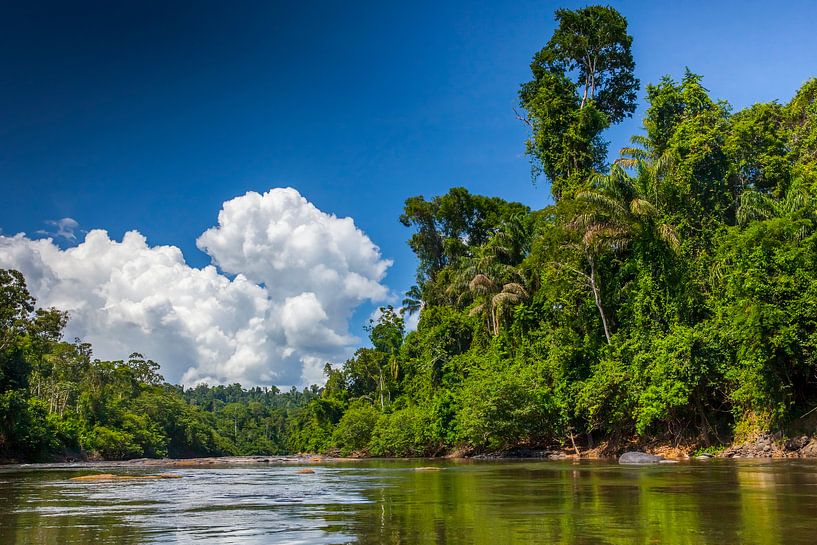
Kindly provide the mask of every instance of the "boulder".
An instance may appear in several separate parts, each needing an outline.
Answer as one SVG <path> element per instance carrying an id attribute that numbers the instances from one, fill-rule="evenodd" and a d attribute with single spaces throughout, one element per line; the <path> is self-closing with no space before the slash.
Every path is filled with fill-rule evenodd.
<path id="1" fill-rule="evenodd" d="M 664 458 L 664 457 L 636 451 L 630 451 L 622 454 L 619 459 L 620 464 L 630 465 L 653 464 L 660 463 Z"/>
<path id="2" fill-rule="evenodd" d="M 69 480 L 78 481 L 89 481 L 93 482 L 100 481 L 150 480 L 169 479 L 176 479 L 181 478 L 181 475 L 170 473 L 166 473 L 155 475 L 122 475 L 106 473 L 104 474 L 95 474 L 73 477 Z"/>
<path id="3" fill-rule="evenodd" d="M 786 441 L 784 447 L 786 451 L 798 451 L 804 448 L 809 442 L 810 438 L 805 435 L 801 435 L 790 438 Z"/>
<path id="4" fill-rule="evenodd" d="M 817 438 L 813 438 L 799 450 L 800 457 L 807 458 L 817 458 Z"/>

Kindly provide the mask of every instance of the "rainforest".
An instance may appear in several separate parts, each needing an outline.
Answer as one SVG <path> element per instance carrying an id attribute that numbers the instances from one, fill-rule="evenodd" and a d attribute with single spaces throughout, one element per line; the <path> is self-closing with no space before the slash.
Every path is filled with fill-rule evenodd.
<path id="1" fill-rule="evenodd" d="M 805 82 L 789 96 L 737 110 L 708 92 L 705 76 L 689 70 L 679 78 L 664 77 L 643 86 L 634 75 L 635 61 L 626 18 L 611 7 L 556 10 L 557 29 L 532 60 L 529 80 L 520 84 L 516 114 L 530 134 L 524 144 L 534 182 L 551 190 L 550 204 L 539 209 L 454 187 L 445 194 L 409 197 L 399 218 L 417 260 L 416 282 L 400 305 L 384 306 L 367 327 L 371 343 L 340 365 L 325 365 L 325 385 L 301 389 L 207 385 L 184 387 L 165 383 L 158 364 L 136 352 L 122 361 L 99 361 L 87 343 L 62 339 L 69 315 L 59 309 L 39 309 L 19 271 L 0 269 L 0 460 L 26 460 L 308 453 L 381 457 L 464 455 L 550 447 L 583 453 L 614 454 L 631 445 L 672 445 L 688 451 L 716 451 L 770 432 L 780 440 L 817 430 L 817 78 Z M 643 129 L 621 150 L 609 150 L 605 131 L 635 113 L 640 96 L 646 101 Z M 407 331 L 407 321 L 419 317 L 415 330 Z"/>

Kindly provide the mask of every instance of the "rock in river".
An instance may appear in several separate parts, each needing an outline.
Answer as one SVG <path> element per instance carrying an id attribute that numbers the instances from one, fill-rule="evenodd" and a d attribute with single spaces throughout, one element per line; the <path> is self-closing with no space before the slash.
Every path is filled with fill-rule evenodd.
<path id="1" fill-rule="evenodd" d="M 631 451 L 622 454 L 619 459 L 619 464 L 652 464 L 659 463 L 665 459 L 661 456 L 653 455 L 641 452 Z"/>

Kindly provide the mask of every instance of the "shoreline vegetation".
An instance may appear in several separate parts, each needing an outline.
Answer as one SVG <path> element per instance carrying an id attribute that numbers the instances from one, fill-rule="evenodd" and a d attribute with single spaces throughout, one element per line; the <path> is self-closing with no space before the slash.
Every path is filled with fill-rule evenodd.
<path id="1" fill-rule="evenodd" d="M 520 87 L 518 117 L 530 130 L 525 144 L 534 177 L 548 182 L 554 203 L 539 210 L 455 188 L 441 196 L 408 198 L 399 221 L 411 231 L 408 243 L 418 258 L 417 280 L 398 310 L 386 306 L 368 328 L 371 346 L 359 349 L 343 366 L 325 366 L 326 384 L 299 390 L 202 385 L 186 388 L 165 383 L 158 364 L 136 353 L 122 361 L 95 360 L 90 344 L 61 340 L 69 315 L 57 309 L 38 309 L 20 272 L 0 269 L 0 460 L 179 458 L 214 456 L 274 456 L 301 451 L 336 456 L 419 457 L 549 451 L 558 456 L 607 457 L 635 448 L 675 458 L 704 453 L 733 457 L 817 457 L 817 122 L 817 79 L 807 80 L 788 102 L 758 103 L 737 111 L 709 94 L 702 77 L 688 70 L 679 81 L 666 76 L 647 86 L 643 130 L 609 163 L 605 130 L 635 113 L 639 88 L 626 19 L 610 6 L 556 11 L 557 30 L 531 61 L 531 79 Z M 414 313 L 420 314 L 416 331 L 406 332 L 405 322 Z"/>
<path id="2" fill-rule="evenodd" d="M 622 452 L 646 452 L 660 456 L 668 460 L 719 459 L 817 459 L 817 437 L 800 436 L 784 440 L 782 437 L 763 434 L 753 441 L 741 444 L 732 445 L 716 453 L 694 450 L 692 446 L 683 447 L 664 443 L 641 444 L 612 447 L 606 444 L 592 449 L 578 452 L 562 446 L 555 446 L 548 448 L 516 447 L 503 451 L 480 453 L 457 451 L 431 458 L 401 458 L 406 460 L 418 459 L 441 460 L 574 460 L 616 460 Z M 97 460 L 69 458 L 36 463 L 27 463 L 11 460 L 0 460 L 0 467 L 5 466 L 63 468 L 110 468 L 117 469 L 166 468 L 196 468 L 229 465 L 287 465 L 296 466 L 387 459 L 370 457 L 363 453 L 353 453 L 348 456 L 327 455 L 303 453 L 301 454 L 193 457 L 187 458 L 138 458 L 123 460 Z M 104 474 L 73 478 L 77 480 L 104 480 L 117 474 Z M 177 474 L 167 473 L 147 478 L 178 478 Z"/>

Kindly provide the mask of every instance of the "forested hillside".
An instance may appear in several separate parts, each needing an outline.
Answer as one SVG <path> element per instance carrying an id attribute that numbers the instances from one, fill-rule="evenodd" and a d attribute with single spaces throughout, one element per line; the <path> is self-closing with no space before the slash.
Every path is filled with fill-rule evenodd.
<path id="1" fill-rule="evenodd" d="M 708 94 L 703 77 L 689 71 L 678 81 L 666 76 L 647 86 L 643 129 L 621 153 L 609 153 L 604 130 L 635 113 L 638 90 L 626 20 L 612 8 L 594 7 L 556 11 L 558 30 L 531 62 L 531 80 L 521 85 L 519 117 L 531 130 L 526 146 L 534 177 L 551 187 L 554 204 L 539 210 L 455 188 L 441 196 L 408 198 L 401 218 L 418 261 L 417 280 L 398 311 L 388 306 L 369 327 L 371 345 L 337 368 L 326 365 L 326 386 L 301 392 L 202 386 L 188 390 L 163 384 L 158 365 L 136 354 L 122 362 L 93 361 L 90 346 L 59 340 L 67 316 L 55 310 L 37 310 L 18 272 L 0 271 L 0 453 L 7 458 L 26 458 L 65 450 L 117 457 L 234 453 L 327 452 L 381 456 L 437 455 L 455 450 L 476 452 L 530 445 L 579 445 L 651 439 L 716 447 L 766 430 L 813 429 L 805 417 L 817 403 L 817 78 L 804 83 L 788 102 L 759 103 L 738 111 Z M 417 331 L 405 333 L 405 320 L 419 312 Z"/>
<path id="2" fill-rule="evenodd" d="M 246 390 L 239 385 L 209 387 L 204 384 L 188 390 L 165 383 L 157 363 L 134 353 L 125 361 L 102 361 L 93 358 L 91 346 L 78 340 L 72 344 L 60 340 L 68 316 L 58 310 L 36 309 L 21 273 L 0 269 L 0 460 L 43 460 L 55 457 L 119 459 L 142 457 L 267 454 L 288 452 L 287 426 L 298 423 L 305 406 L 317 395 L 318 388 L 283 393 L 274 388 L 254 388 Z"/>
<path id="3" fill-rule="evenodd" d="M 402 306 L 405 313 L 421 313 L 417 330 L 404 336 L 404 317 L 388 309 L 371 331 L 373 348 L 363 348 L 339 370 L 330 370 L 322 396 L 308 407 L 314 412 L 311 438 L 299 448 L 390 455 L 431 455 L 456 449 L 489 450 L 525 445 L 655 438 L 709 446 L 743 439 L 762 431 L 809 425 L 800 418 L 817 405 L 817 234 L 814 202 L 817 189 L 817 79 L 806 82 L 788 103 L 760 103 L 739 111 L 710 96 L 700 75 L 688 71 L 678 82 L 667 76 L 646 87 L 647 108 L 642 130 L 610 165 L 603 130 L 634 112 L 637 82 L 625 19 L 609 7 L 556 12 L 559 29 L 531 63 L 532 79 L 521 87 L 520 102 L 532 134 L 526 144 L 534 172 L 549 181 L 555 204 L 534 212 L 521 205 L 469 194 L 462 187 L 429 199 L 418 196 L 407 200 L 401 222 L 412 230 L 409 242 L 418 259 L 417 283 Z"/>

